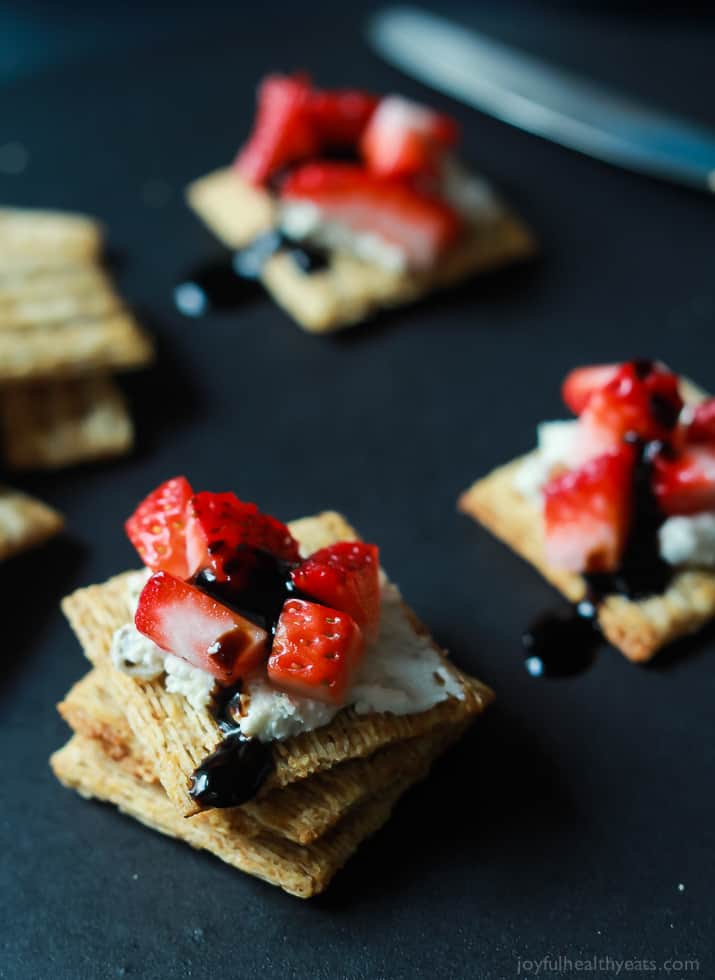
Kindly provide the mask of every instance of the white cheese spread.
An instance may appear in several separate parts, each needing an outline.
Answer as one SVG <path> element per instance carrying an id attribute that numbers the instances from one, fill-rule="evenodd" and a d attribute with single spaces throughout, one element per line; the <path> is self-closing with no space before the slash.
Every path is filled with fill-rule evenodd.
<path id="1" fill-rule="evenodd" d="M 549 480 L 552 470 L 557 466 L 570 466 L 573 442 L 576 434 L 577 420 L 549 421 L 540 423 L 537 427 L 537 448 L 525 458 L 514 477 L 514 486 L 521 495 L 537 503 L 541 501 L 541 489 Z"/>
<path id="2" fill-rule="evenodd" d="M 715 513 L 702 513 L 689 516 L 678 516 L 668 518 L 659 529 L 659 548 L 661 556 L 669 564 L 678 566 L 687 565 L 706 567 L 715 567 Z"/>
<path id="3" fill-rule="evenodd" d="M 358 713 L 385 712 L 401 715 L 425 711 L 450 696 L 463 700 L 466 694 L 458 677 L 446 667 L 428 637 L 416 634 L 403 608 L 399 591 L 392 584 L 384 583 L 382 587 L 382 603 L 380 629 L 377 641 L 368 648 L 343 706 L 335 706 L 304 697 L 281 692 L 271 686 L 264 671 L 247 679 L 242 690 L 240 729 L 247 736 L 263 741 L 281 739 L 326 725 L 344 705 L 353 705 Z M 133 676 L 145 679 L 155 679 L 163 675 L 167 691 L 184 695 L 197 709 L 209 703 L 215 684 L 213 676 L 163 652 L 128 623 L 114 633 L 111 655 L 114 666 Z M 146 577 L 143 572 L 129 582 L 129 601 L 134 609 Z"/>

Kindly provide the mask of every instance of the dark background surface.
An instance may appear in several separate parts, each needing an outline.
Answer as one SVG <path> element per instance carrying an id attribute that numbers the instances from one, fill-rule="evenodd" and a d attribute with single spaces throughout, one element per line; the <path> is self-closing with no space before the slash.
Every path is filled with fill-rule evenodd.
<path id="1" fill-rule="evenodd" d="M 572 364 L 653 354 L 714 388 L 713 201 L 700 195 L 607 168 L 457 106 L 399 76 L 370 53 L 360 36 L 365 12 L 354 5 L 270 5 L 247 8 L 147 9 L 0 4 L 0 145 L 21 142 L 29 157 L 22 174 L 0 174 L 2 202 L 88 210 L 106 221 L 122 288 L 157 335 L 161 355 L 157 369 L 126 379 L 140 434 L 140 451 L 124 462 L 13 481 L 59 507 L 69 519 L 65 538 L 0 568 L 3 626 L 0 728 L 4 796 L 0 810 L 0 978 L 231 977 L 362 978 L 517 977 L 520 961 L 553 957 L 653 960 L 659 968 L 631 970 L 637 976 L 683 976 L 667 959 L 697 958 L 701 977 L 713 977 L 713 630 L 645 670 L 606 647 L 589 673 L 561 682 L 534 681 L 523 671 L 518 634 L 531 617 L 556 601 L 535 573 L 454 509 L 456 497 L 474 478 L 532 445 L 536 420 L 560 416 L 558 383 Z M 63 789 L 51 777 L 46 758 L 68 735 L 53 705 L 87 667 L 56 603 L 71 588 L 108 577 L 136 561 L 120 525 L 140 497 L 161 480 L 183 470 L 197 487 L 234 490 L 285 518 L 338 507 L 382 550 L 386 566 L 458 662 L 497 688 L 498 703 L 318 900 L 303 903 Z M 210 239 L 182 203 L 183 184 L 231 158 L 252 117 L 254 84 L 263 71 L 306 66 L 322 82 L 400 91 L 447 108 L 463 122 L 466 157 L 495 181 L 538 231 L 544 249 L 539 264 L 481 281 L 335 338 L 306 336 L 266 299 L 233 314 L 187 322 L 171 308 L 171 288 L 178 272 L 211 249 Z M 480 6 L 468 15 L 497 35 L 715 126 L 715 20 L 704 13 L 502 6 Z"/>

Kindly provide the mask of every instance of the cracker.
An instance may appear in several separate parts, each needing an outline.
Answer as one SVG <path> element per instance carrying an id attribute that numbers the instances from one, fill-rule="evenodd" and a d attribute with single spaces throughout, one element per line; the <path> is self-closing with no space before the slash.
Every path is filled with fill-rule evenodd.
<path id="1" fill-rule="evenodd" d="M 619 595 L 608 596 L 598 605 L 598 623 L 605 637 L 634 663 L 648 661 L 663 647 L 682 636 L 695 632 L 715 616 L 715 573 L 703 570 L 685 570 L 675 573 L 664 593 L 641 600 L 632 600 Z M 459 508 L 481 523 L 533 566 L 572 603 L 577 603 L 587 595 L 587 585 L 583 576 L 550 567 L 544 559 L 543 525 L 539 507 L 521 495 L 514 487 L 515 475 L 527 455 L 498 468 L 475 484 L 460 497 Z M 689 382 L 681 386 L 689 402 L 700 400 L 702 393 Z"/>
<path id="2" fill-rule="evenodd" d="M 89 216 L 58 211 L 11 208 L 0 208 L 0 267 L 7 269 L 9 265 L 51 265 L 93 260 L 100 251 L 102 240 L 101 225 Z"/>
<path id="3" fill-rule="evenodd" d="M 363 758 L 394 742 L 422 735 L 440 726 L 457 724 L 480 713 L 494 696 L 487 687 L 460 674 L 450 666 L 463 683 L 464 699 L 448 698 L 427 711 L 410 715 L 369 714 L 359 715 L 350 708 L 342 710 L 331 723 L 314 732 L 307 732 L 273 744 L 274 771 L 265 784 L 265 790 L 286 785 L 353 758 Z M 222 740 L 222 733 L 209 709 L 196 709 L 184 698 L 167 692 L 161 678 L 146 682 L 112 669 L 111 676 L 112 690 L 122 707 L 133 730 L 153 759 L 163 785 L 172 802 L 188 816 L 201 808 L 187 793 L 191 774 Z M 108 664 L 113 632 L 129 620 L 126 583 L 128 572 L 104 584 L 79 590 L 63 600 L 63 608 L 88 658 L 96 665 Z M 292 532 L 307 553 L 336 541 L 355 539 L 355 532 L 340 515 L 330 512 L 289 525 Z"/>
<path id="4" fill-rule="evenodd" d="M 76 790 L 82 795 L 113 803 L 122 811 L 155 830 L 208 851 L 232 866 L 277 886 L 298 897 L 307 898 L 322 892 L 335 874 L 346 862 L 362 841 L 374 833 L 387 821 L 394 805 L 405 790 L 417 780 L 414 776 L 397 779 L 390 789 L 369 799 L 354 809 L 328 834 L 310 845 L 302 846 L 272 835 L 247 836 L 236 829 L 233 812 L 203 814 L 195 820 L 185 820 L 158 786 L 135 780 L 125 769 L 107 757 L 96 743 L 74 736 L 69 743 L 53 755 L 50 761 L 56 776 L 65 785 Z"/>
<path id="5" fill-rule="evenodd" d="M 120 310 L 102 317 L 90 317 L 60 322 L 49 326 L 40 324 L 17 330 L 0 331 L 0 383 L 20 382 L 40 378 L 57 378 L 110 369 L 126 369 L 139 367 L 153 360 L 153 345 L 129 312 Z"/>
<path id="6" fill-rule="evenodd" d="M 388 747 L 367 758 L 349 761 L 284 788 L 272 791 L 260 800 L 242 805 L 240 809 L 245 818 L 241 827 L 243 833 L 254 834 L 267 831 L 301 844 L 310 843 L 322 836 L 352 808 L 373 794 L 389 788 L 395 780 L 406 774 L 421 772 L 452 742 L 461 734 L 462 726 L 450 726 Z M 133 733 L 119 707 L 111 697 L 104 671 L 95 667 L 73 687 L 57 709 L 76 734 L 98 741 L 108 756 L 129 770 L 134 777 L 149 782 L 158 782 L 151 759 Z"/>
<path id="7" fill-rule="evenodd" d="M 55 511 L 41 502 L 25 494 L 6 487 L 0 487 L 0 560 L 4 560 L 18 553 L 41 544 L 60 531 L 63 525 L 63 518 Z"/>
<path id="8" fill-rule="evenodd" d="M 93 262 L 84 264 L 64 265 L 49 267 L 26 266 L 18 269 L 10 269 L 0 265 L 0 312 L 4 315 L 33 300 L 47 302 L 63 296 L 79 297 L 114 289 L 108 276 L 100 265 Z"/>
<path id="9" fill-rule="evenodd" d="M 401 305 L 415 300 L 436 289 L 448 287 L 478 272 L 484 272 L 533 255 L 536 248 L 531 232 L 514 216 L 500 205 L 490 215 L 470 224 L 459 242 L 429 271 L 393 272 L 344 252 L 331 252 L 326 270 L 306 275 L 287 254 L 277 254 L 266 262 L 262 275 L 263 283 L 278 304 L 308 331 L 318 333 L 335 331 L 362 321 L 381 308 Z M 192 183 L 187 190 L 188 204 L 229 248 L 238 248 L 275 224 L 276 200 L 265 190 L 251 186 L 232 169 L 227 167 Z"/>
<path id="10" fill-rule="evenodd" d="M 42 325 L 48 327 L 70 321 L 107 317 L 124 307 L 122 301 L 110 284 L 87 280 L 79 286 L 57 290 L 56 284 L 51 290 L 28 289 L 26 285 L 13 289 L 0 289 L 0 331 L 13 330 L 22 330 Z"/>
<path id="11" fill-rule="evenodd" d="M 54 468 L 121 455 L 129 451 L 133 444 L 133 426 L 121 391 L 111 378 L 101 375 L 91 375 L 83 378 L 8 386 L 0 392 L 0 423 L 6 460 L 10 467 L 17 469 Z"/>

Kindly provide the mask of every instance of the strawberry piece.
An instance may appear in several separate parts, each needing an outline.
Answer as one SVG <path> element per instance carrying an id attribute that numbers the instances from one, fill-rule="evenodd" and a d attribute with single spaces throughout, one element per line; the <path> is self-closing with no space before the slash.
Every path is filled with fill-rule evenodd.
<path id="1" fill-rule="evenodd" d="M 347 613 L 358 623 L 367 640 L 372 641 L 378 636 L 380 612 L 379 555 L 377 546 L 360 542 L 341 542 L 314 553 L 291 573 L 292 582 L 300 592 L 327 605 Z"/>
<path id="2" fill-rule="evenodd" d="M 426 172 L 435 173 L 447 149 L 456 143 L 459 131 L 456 122 L 448 116 L 436 112 L 426 107 L 398 96 L 388 96 L 381 100 L 366 129 L 361 142 L 362 154 L 370 171 L 382 177 L 404 177 Z"/>
<path id="3" fill-rule="evenodd" d="M 273 175 L 287 165 L 318 153 L 319 144 L 308 106 L 311 92 L 309 78 L 300 74 L 293 76 L 269 75 L 260 83 L 257 100 L 258 104 L 253 130 L 249 139 L 239 152 L 234 164 L 238 172 L 253 184 L 262 185 Z"/>
<path id="4" fill-rule="evenodd" d="M 620 368 L 619 364 L 608 364 L 576 368 L 567 375 L 562 386 L 562 399 L 575 415 L 580 415 L 594 393 L 604 387 L 613 379 Z"/>
<path id="5" fill-rule="evenodd" d="M 364 643 L 360 628 L 350 616 L 343 612 L 303 600 L 291 599 L 285 603 L 277 625 L 271 654 L 268 661 L 268 677 L 275 686 L 291 693 L 334 704 L 342 704 L 348 687 L 364 653 Z"/>
<path id="6" fill-rule="evenodd" d="M 257 667 L 266 658 L 268 633 L 195 587 L 164 571 L 155 574 L 149 579 L 140 596 L 135 618 L 136 628 L 162 649 L 215 676 L 221 685 L 226 686 L 233 684 Z"/>
<path id="7" fill-rule="evenodd" d="M 188 578 L 196 569 L 205 550 L 196 536 L 196 528 L 190 504 L 193 493 L 191 486 L 185 477 L 181 476 L 164 482 L 144 499 L 125 523 L 126 533 L 146 566 L 155 571 L 164 570 L 180 578 Z"/>
<path id="8" fill-rule="evenodd" d="M 574 446 L 575 457 L 578 462 L 591 458 L 619 445 L 628 433 L 647 441 L 669 439 L 674 432 L 683 403 L 679 393 L 677 376 L 651 362 L 630 362 L 621 365 L 612 379 L 603 387 L 593 392 L 581 414 Z"/>
<path id="9" fill-rule="evenodd" d="M 686 442 L 691 443 L 715 443 L 715 398 L 709 398 L 694 408 L 691 422 L 686 429 Z"/>
<path id="10" fill-rule="evenodd" d="M 575 572 L 591 573 L 615 571 L 619 566 L 630 524 L 632 505 L 632 479 L 635 460 L 634 447 L 624 444 L 617 449 L 590 460 L 579 468 L 552 479 L 544 488 L 545 553 L 547 561 L 551 566 Z"/>
<path id="11" fill-rule="evenodd" d="M 383 180 L 356 165 L 326 162 L 303 164 L 288 176 L 281 190 L 283 199 L 309 201 L 319 208 L 327 220 L 344 226 L 354 232 L 371 233 L 396 246 L 404 253 L 409 264 L 416 267 L 429 267 L 459 235 L 460 219 L 457 213 L 444 202 L 403 182 Z"/>
<path id="12" fill-rule="evenodd" d="M 309 95 L 308 110 L 315 134 L 321 145 L 338 147 L 357 145 L 379 101 L 379 97 L 357 90 L 315 90 Z"/>
<path id="13" fill-rule="evenodd" d="M 685 515 L 715 510 L 715 446 L 696 445 L 687 447 L 682 453 L 671 459 L 664 453 L 656 457 L 653 466 L 653 489 L 660 508 L 667 515 Z"/>
<path id="14" fill-rule="evenodd" d="M 213 493 L 204 491 L 192 497 L 192 505 L 198 526 L 204 538 L 211 565 L 218 580 L 225 580 L 230 572 L 230 561 L 241 547 L 263 550 L 284 561 L 291 562 L 301 561 L 298 546 L 287 527 L 276 519 L 259 511 L 255 504 L 241 501 L 232 493 Z"/>

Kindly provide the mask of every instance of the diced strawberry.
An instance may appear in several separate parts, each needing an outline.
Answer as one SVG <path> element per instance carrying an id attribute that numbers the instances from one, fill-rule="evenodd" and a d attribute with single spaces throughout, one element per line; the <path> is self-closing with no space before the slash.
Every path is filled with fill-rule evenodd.
<path id="1" fill-rule="evenodd" d="M 417 190 L 405 182 L 384 180 L 356 165 L 330 162 L 317 162 L 302 165 L 289 175 L 281 189 L 282 199 L 309 201 L 319 209 L 327 220 L 344 226 L 354 232 L 369 232 L 398 247 L 405 255 L 409 264 L 416 267 L 429 267 L 459 235 L 461 220 L 454 210 L 441 200 Z"/>
<path id="2" fill-rule="evenodd" d="M 341 542 L 314 553 L 291 573 L 292 582 L 302 593 L 327 605 L 347 613 L 358 623 L 367 640 L 375 640 L 379 629 L 380 609 L 379 554 L 377 546 L 360 542 Z"/>
<path id="3" fill-rule="evenodd" d="M 620 368 L 619 364 L 609 364 L 605 365 L 595 365 L 573 369 L 566 377 L 562 386 L 562 398 L 566 405 L 577 415 L 581 414 L 594 392 L 602 388 L 612 380 Z"/>
<path id="4" fill-rule="evenodd" d="M 235 683 L 258 666 L 266 656 L 268 636 L 266 632 L 190 584 L 165 572 L 158 572 L 149 579 L 140 596 L 135 618 L 136 628 L 162 649 L 215 676 L 221 685 L 227 686 Z"/>
<path id="5" fill-rule="evenodd" d="M 196 530 L 190 503 L 193 493 L 191 486 L 185 477 L 181 476 L 164 482 L 144 499 L 125 523 L 126 533 L 146 566 L 155 571 L 163 570 L 182 578 L 188 578 L 197 568 L 202 556 L 201 544 L 196 539 Z"/>
<path id="6" fill-rule="evenodd" d="M 593 392 L 581 414 L 574 444 L 574 455 L 577 462 L 582 462 L 619 445 L 627 434 L 635 435 L 644 440 L 667 440 L 675 430 L 683 402 L 679 393 L 677 376 L 657 365 L 646 362 L 629 362 L 620 366 L 613 378 L 603 387 Z"/>
<path id="7" fill-rule="evenodd" d="M 322 146 L 334 146 L 339 147 L 357 145 L 379 101 L 377 96 L 357 90 L 315 90 L 309 95 L 308 110 L 315 133 Z"/>
<path id="8" fill-rule="evenodd" d="M 665 453 L 657 456 L 653 465 L 653 489 L 660 508 L 666 515 L 685 515 L 715 510 L 715 446 L 696 445 L 685 448 L 684 452 L 670 459 Z"/>
<path id="9" fill-rule="evenodd" d="M 309 77 L 300 74 L 292 76 L 269 75 L 261 82 L 258 92 L 258 104 L 253 130 L 249 139 L 239 152 L 234 164 L 239 173 L 253 184 L 263 184 L 273 175 L 287 165 L 315 154 L 319 149 L 319 144 L 309 109 L 311 91 Z"/>
<path id="10" fill-rule="evenodd" d="M 382 177 L 405 177 L 420 173 L 436 171 L 447 149 L 457 141 L 458 127 L 453 119 L 421 105 L 398 96 L 388 96 L 381 100 L 366 129 L 361 142 L 362 155 L 371 171 Z"/>
<path id="11" fill-rule="evenodd" d="M 710 443 L 715 444 L 715 398 L 709 398 L 694 408 L 691 422 L 686 429 L 686 442 L 691 443 Z"/>
<path id="12" fill-rule="evenodd" d="M 306 697 L 335 704 L 341 704 L 351 681 L 364 653 L 364 643 L 360 628 L 350 616 L 343 612 L 303 600 L 291 599 L 285 603 L 277 625 L 271 653 L 268 662 L 268 675 L 271 682 L 280 689 Z"/>
<path id="13" fill-rule="evenodd" d="M 634 447 L 624 444 L 617 449 L 590 460 L 579 468 L 552 479 L 544 488 L 544 509 L 545 553 L 547 562 L 554 567 L 576 572 L 610 572 L 618 568 L 629 528 L 632 505 L 632 477 L 635 459 Z"/>
<path id="14" fill-rule="evenodd" d="M 192 505 L 198 527 L 204 538 L 211 565 L 219 581 L 227 575 L 225 566 L 235 554 L 238 548 L 245 547 L 263 550 L 287 562 L 300 562 L 298 546 L 287 527 L 276 519 L 259 511 L 255 504 L 241 501 L 232 493 L 213 493 L 204 491 L 192 497 Z"/>

